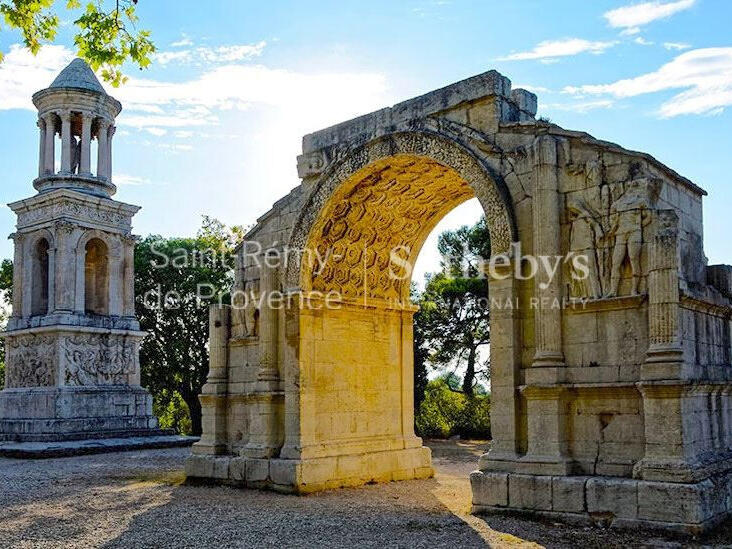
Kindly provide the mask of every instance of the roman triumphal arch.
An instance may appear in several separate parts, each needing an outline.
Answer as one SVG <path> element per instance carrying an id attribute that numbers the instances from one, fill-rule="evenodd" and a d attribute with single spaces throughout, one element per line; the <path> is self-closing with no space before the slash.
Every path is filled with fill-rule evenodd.
<path id="1" fill-rule="evenodd" d="M 210 373 L 202 395 L 204 433 L 186 464 L 188 477 L 297 493 L 382 481 L 431 477 L 430 453 L 413 431 L 412 318 L 416 308 L 409 301 L 410 269 L 427 235 L 447 212 L 470 197 L 479 198 L 491 233 L 492 257 L 488 273 L 491 305 L 492 445 L 471 476 L 474 512 L 510 510 L 622 525 L 642 524 L 696 530 L 705 529 L 729 513 L 732 502 L 732 367 L 731 363 L 732 266 L 707 264 L 702 245 L 702 189 L 650 156 L 536 119 L 536 97 L 492 70 L 425 95 L 306 136 L 297 166 L 302 182 L 260 218 L 239 250 L 233 306 L 211 308 Z"/>

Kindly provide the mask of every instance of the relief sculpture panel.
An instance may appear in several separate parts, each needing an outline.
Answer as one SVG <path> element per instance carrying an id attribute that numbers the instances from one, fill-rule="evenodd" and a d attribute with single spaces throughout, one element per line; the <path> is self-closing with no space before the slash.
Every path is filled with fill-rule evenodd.
<path id="1" fill-rule="evenodd" d="M 622 293 L 637 295 L 641 293 L 641 281 L 644 274 L 641 259 L 642 246 L 648 237 L 645 233 L 652 220 L 661 188 L 661 179 L 640 173 L 640 166 L 633 164 L 629 166 L 627 179 L 607 182 L 604 167 L 600 161 L 594 160 L 580 166 L 570 166 L 570 173 L 585 175 L 587 187 L 582 191 L 569 194 L 567 200 L 567 215 L 570 226 L 569 249 L 572 254 L 586 256 L 587 273 L 576 272 L 570 278 L 569 297 L 596 299 L 616 297 Z M 629 291 L 621 292 L 621 281 L 625 264 L 629 267 L 632 278 Z"/>
<path id="2" fill-rule="evenodd" d="M 57 357 L 55 341 L 53 336 L 31 335 L 16 337 L 9 337 L 6 341 L 6 388 L 39 387 L 55 386 L 56 381 Z"/>
<path id="3" fill-rule="evenodd" d="M 136 372 L 137 368 L 137 355 L 134 343 L 124 337 L 118 336 L 76 335 L 62 338 L 61 345 L 61 350 L 65 373 L 65 383 L 70 386 L 115 385 L 128 383 L 128 376 Z"/>

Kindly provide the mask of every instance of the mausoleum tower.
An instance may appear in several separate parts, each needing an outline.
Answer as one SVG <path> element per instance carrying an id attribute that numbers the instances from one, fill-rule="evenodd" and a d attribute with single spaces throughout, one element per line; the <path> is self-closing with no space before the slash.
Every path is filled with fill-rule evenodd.
<path id="1" fill-rule="evenodd" d="M 112 142 L 115 118 L 121 110 L 121 103 L 106 93 L 87 63 L 77 58 L 59 74 L 50 87 L 33 94 L 40 132 L 38 177 L 33 182 L 37 195 L 8 205 L 18 216 L 16 232 L 11 237 L 15 242 L 12 314 L 5 334 L 6 356 L 5 390 L 0 393 L 0 440 L 30 441 L 93 438 L 159 434 L 149 393 L 140 386 L 139 345 L 145 334 L 140 331 L 134 308 L 134 238 L 131 233 L 131 218 L 140 208 L 111 199 L 117 190 L 112 182 Z"/>

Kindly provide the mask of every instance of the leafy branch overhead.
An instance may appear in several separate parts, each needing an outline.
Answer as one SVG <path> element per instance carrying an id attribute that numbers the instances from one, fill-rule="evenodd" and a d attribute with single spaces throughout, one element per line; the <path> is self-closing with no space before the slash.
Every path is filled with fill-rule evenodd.
<path id="1" fill-rule="evenodd" d="M 80 14 L 73 22 L 77 29 L 74 40 L 79 56 L 86 60 L 95 72 L 100 70 L 103 79 L 116 87 L 127 80 L 120 67 L 127 61 L 133 61 L 141 70 L 150 65 L 152 55 L 156 49 L 151 39 L 150 31 L 136 29 L 138 18 L 136 12 L 137 0 L 95 0 L 82 7 L 81 0 L 65 0 L 65 10 Z M 35 56 L 44 43 L 50 43 L 55 40 L 60 20 L 54 9 L 57 0 L 0 0 L 0 12 L 7 27 L 21 31 L 25 45 Z"/>

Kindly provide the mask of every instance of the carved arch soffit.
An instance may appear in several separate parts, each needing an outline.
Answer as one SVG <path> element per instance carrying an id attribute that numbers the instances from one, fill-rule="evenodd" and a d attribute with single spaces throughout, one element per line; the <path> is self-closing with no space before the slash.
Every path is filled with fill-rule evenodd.
<path id="1" fill-rule="evenodd" d="M 389 164 L 389 160 L 409 157 L 422 160 L 439 171 L 452 174 L 464 182 L 468 189 L 480 202 L 485 213 L 490 233 L 493 253 L 509 252 L 511 243 L 518 239 L 516 224 L 510 193 L 503 179 L 469 150 L 454 140 L 435 133 L 418 131 L 420 132 L 398 132 L 381 137 L 363 145 L 343 152 L 338 160 L 331 164 L 316 183 L 304 201 L 299 217 L 294 227 L 289 243 L 290 249 L 305 250 L 310 243 L 313 231 L 330 214 L 329 209 L 338 206 L 332 202 L 337 199 L 340 191 L 361 181 L 369 175 L 369 171 Z M 293 259 L 288 262 L 284 279 L 287 288 L 301 287 L 303 266 L 301 259 L 302 254 L 294 254 Z M 448 210 L 470 197 L 455 196 L 456 201 Z"/>

